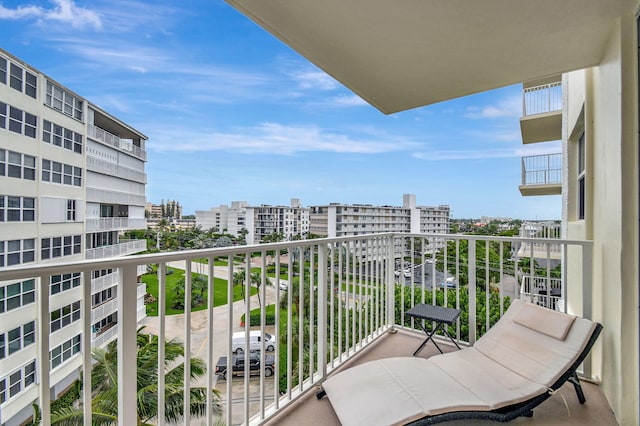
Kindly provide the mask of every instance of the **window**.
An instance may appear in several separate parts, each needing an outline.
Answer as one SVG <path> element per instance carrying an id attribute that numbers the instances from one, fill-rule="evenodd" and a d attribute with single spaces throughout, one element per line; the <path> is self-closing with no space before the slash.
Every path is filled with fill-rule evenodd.
<path id="1" fill-rule="evenodd" d="M 9 106 L 9 117 L 8 130 L 20 134 L 34 138 L 36 137 L 37 117 L 13 106 Z"/>
<path id="2" fill-rule="evenodd" d="M 58 330 L 80 319 L 80 302 L 78 301 L 70 305 L 65 306 L 62 308 L 55 310 L 50 313 L 50 327 L 51 325 L 50 331 L 53 332 Z"/>
<path id="3" fill-rule="evenodd" d="M 23 390 L 35 382 L 36 372 L 36 367 L 35 369 L 36 362 L 34 360 L 17 370 L 8 375 L 6 378 L 0 379 L 0 405 L 18 394 Z"/>
<path id="4" fill-rule="evenodd" d="M 50 350 L 50 355 L 51 369 L 52 369 L 58 366 L 75 354 L 80 352 L 81 345 L 80 344 L 81 340 L 80 335 L 78 335 L 58 346 L 51 351 Z"/>
<path id="5" fill-rule="evenodd" d="M 578 190 L 577 207 L 577 216 L 579 220 L 583 220 L 585 217 L 585 186 L 586 164 L 586 158 L 585 135 L 583 131 L 578 141 L 578 177 L 577 186 Z"/>
<path id="6" fill-rule="evenodd" d="M 35 219 L 35 199 L 31 197 L 8 196 L 0 195 L 0 222 L 33 222 Z"/>
<path id="7" fill-rule="evenodd" d="M 67 221 L 75 221 L 76 219 L 76 200 L 67 200 Z"/>
<path id="8" fill-rule="evenodd" d="M 82 134 L 74 132 L 61 126 L 55 124 L 44 119 L 43 124 L 43 141 L 78 153 L 82 153 L 83 138 Z"/>
<path id="9" fill-rule="evenodd" d="M 33 279 L 28 280 L 0 287 L 0 313 L 8 312 L 12 310 L 35 302 L 35 280 Z"/>
<path id="10" fill-rule="evenodd" d="M 47 81 L 46 95 L 45 104 L 69 116 L 82 121 L 83 101 L 78 98 L 67 91 L 49 81 Z"/>
<path id="11" fill-rule="evenodd" d="M 5 176 L 30 180 L 35 180 L 35 157 L 23 154 L 17 152 L 0 149 L 0 176 Z"/>
<path id="12" fill-rule="evenodd" d="M 42 161 L 42 181 L 47 182 L 58 183 L 67 185 L 80 186 L 82 185 L 82 169 L 78 167 L 44 159 Z"/>
<path id="13" fill-rule="evenodd" d="M 72 235 L 74 236 L 54 237 L 41 238 L 41 259 L 43 260 L 81 253 L 81 235 Z"/>
<path id="14" fill-rule="evenodd" d="M 7 70 L 7 60 L 4 58 L 0 57 L 0 83 L 5 84 L 6 84 Z"/>
<path id="15" fill-rule="evenodd" d="M 51 276 L 50 285 L 50 294 L 52 295 L 80 286 L 81 280 L 81 273 L 70 273 L 72 274 L 55 275 Z"/>
<path id="16" fill-rule="evenodd" d="M 21 349 L 26 347 L 35 342 L 35 320 L 7 332 L 5 337 L 3 334 L 2 343 L 3 348 L 6 341 L 6 356 L 11 355 Z M 0 355 L 0 357 L 4 357 L 5 348 Z"/>
<path id="17" fill-rule="evenodd" d="M 22 240 L 18 240 L 0 241 L 0 267 L 6 266 L 10 266 L 24 263 L 33 262 L 35 259 L 35 239 L 26 239 Z"/>

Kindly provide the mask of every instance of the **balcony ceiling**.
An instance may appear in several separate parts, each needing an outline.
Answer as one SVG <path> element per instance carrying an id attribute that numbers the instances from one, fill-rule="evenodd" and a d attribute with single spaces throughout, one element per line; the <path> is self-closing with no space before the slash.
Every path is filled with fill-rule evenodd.
<path id="1" fill-rule="evenodd" d="M 450 0 L 294 0 L 226 0 L 233 6 L 384 113 L 391 113 L 550 75 L 591 66 L 599 63 L 616 18 L 624 11 L 632 9 L 633 0 L 484 0 L 480 1 Z"/>

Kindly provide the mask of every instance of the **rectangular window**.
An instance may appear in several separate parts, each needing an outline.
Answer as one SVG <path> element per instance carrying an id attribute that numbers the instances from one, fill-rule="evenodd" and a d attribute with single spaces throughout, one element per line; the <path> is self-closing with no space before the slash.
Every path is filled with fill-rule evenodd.
<path id="1" fill-rule="evenodd" d="M 76 200 L 67 200 L 67 221 L 75 221 L 76 219 Z"/>
<path id="2" fill-rule="evenodd" d="M 82 168 L 44 159 L 42 161 L 42 181 L 77 186 L 82 186 Z"/>
<path id="3" fill-rule="evenodd" d="M 24 240 L 18 240 L 0 241 L 0 267 L 32 262 L 35 260 L 35 239 L 26 239 Z"/>
<path id="4" fill-rule="evenodd" d="M 18 394 L 36 381 L 36 362 L 34 360 L 10 374 L 5 378 L 0 381 L 0 405 Z"/>
<path id="5" fill-rule="evenodd" d="M 49 143 L 72 151 L 78 153 L 82 153 L 83 138 L 82 134 L 74 132 L 61 126 L 55 124 L 44 119 L 43 124 L 43 137 L 42 135 L 43 142 Z"/>
<path id="6" fill-rule="evenodd" d="M 22 81 L 23 69 L 15 64 L 11 63 L 10 66 L 10 87 L 22 92 Z"/>
<path id="7" fill-rule="evenodd" d="M 12 310 L 35 302 L 35 281 L 32 279 L 8 285 L 0 288 L 0 313 L 8 312 Z"/>
<path id="8" fill-rule="evenodd" d="M 51 295 L 52 295 L 80 286 L 81 280 L 81 273 L 70 273 L 72 274 L 55 275 L 51 276 L 50 285 L 50 291 Z"/>
<path id="9" fill-rule="evenodd" d="M 8 106 L 6 103 L 0 102 L 0 128 L 5 129 L 6 129 L 7 123 L 7 112 Z"/>
<path id="10" fill-rule="evenodd" d="M 9 106 L 9 115 L 8 130 L 23 135 L 34 138 L 36 137 L 37 121 L 37 116 L 33 115 L 13 106 Z M 4 120 L 6 123 L 6 105 L 3 109 L 5 110 Z"/>
<path id="11" fill-rule="evenodd" d="M 51 332 L 56 331 L 80 319 L 80 302 L 78 301 L 70 305 L 64 306 L 63 308 L 52 311 L 50 315 L 50 320 Z"/>
<path id="12" fill-rule="evenodd" d="M 0 83 L 5 84 L 6 84 L 7 72 L 7 60 L 4 58 L 0 57 Z"/>
<path id="13" fill-rule="evenodd" d="M 578 175 L 577 184 L 578 188 L 577 207 L 577 215 L 579 220 L 585 219 L 585 199 L 586 195 L 585 190 L 586 161 L 585 133 L 583 132 L 580 137 L 578 141 Z"/>
<path id="14" fill-rule="evenodd" d="M 81 253 L 81 235 L 71 235 L 73 236 L 55 237 L 47 237 L 41 239 L 41 259 L 43 260 Z"/>
<path id="15" fill-rule="evenodd" d="M 80 352 L 80 335 L 78 335 L 73 338 L 54 348 L 50 353 L 51 370 L 70 358 L 74 355 Z"/>
<path id="16" fill-rule="evenodd" d="M 78 120 L 82 121 L 83 101 L 78 98 L 67 91 L 47 80 L 45 104 L 65 114 Z"/>
<path id="17" fill-rule="evenodd" d="M 0 195 L 0 222 L 33 222 L 35 219 L 35 199 L 31 197 L 8 196 Z"/>
<path id="18" fill-rule="evenodd" d="M 4 176 L 24 179 L 29 180 L 35 180 L 35 157 L 11 151 L 5 151 L 4 149 L 0 149 L 0 176 Z"/>

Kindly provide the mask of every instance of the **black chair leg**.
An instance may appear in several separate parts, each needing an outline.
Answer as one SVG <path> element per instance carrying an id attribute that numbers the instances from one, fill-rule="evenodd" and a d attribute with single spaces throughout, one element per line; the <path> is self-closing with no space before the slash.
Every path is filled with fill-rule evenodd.
<path id="1" fill-rule="evenodd" d="M 572 375 L 569 377 L 568 381 L 572 383 L 574 386 L 580 404 L 584 404 L 586 400 L 585 396 L 578 377 L 576 372 L 574 371 Z"/>

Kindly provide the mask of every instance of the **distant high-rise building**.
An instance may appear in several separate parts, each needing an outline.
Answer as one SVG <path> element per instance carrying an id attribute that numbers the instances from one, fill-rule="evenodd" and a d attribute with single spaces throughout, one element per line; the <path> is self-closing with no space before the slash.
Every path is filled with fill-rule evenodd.
<path id="1" fill-rule="evenodd" d="M 404 194 L 402 207 L 386 206 L 375 206 L 368 204 L 345 204 L 335 203 L 310 207 L 310 233 L 323 237 L 335 237 L 361 235 L 373 233 L 398 232 L 419 234 L 420 233 L 432 233 L 445 234 L 449 232 L 450 226 L 450 208 L 447 204 L 435 207 L 417 206 L 415 194 Z M 432 248 L 439 248 L 445 243 L 436 241 Z"/>
<path id="2" fill-rule="evenodd" d="M 247 243 L 250 244 L 261 242 L 269 235 L 274 234 L 280 234 L 286 242 L 295 238 L 295 237 L 306 238 L 309 232 L 310 220 L 310 209 L 302 207 L 299 199 L 293 198 L 289 207 L 285 206 L 277 206 L 263 205 L 255 207 L 247 207 L 246 224 L 246 228 L 248 232 L 246 239 Z"/>
<path id="3" fill-rule="evenodd" d="M 239 236 L 242 229 L 246 229 L 246 225 L 247 207 L 248 203 L 244 201 L 232 201 L 231 206 L 223 205 L 206 210 L 196 210 L 196 225 L 201 227 L 204 231 L 213 228 L 217 228 L 219 232 L 227 233 L 235 236 Z"/>

